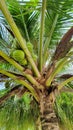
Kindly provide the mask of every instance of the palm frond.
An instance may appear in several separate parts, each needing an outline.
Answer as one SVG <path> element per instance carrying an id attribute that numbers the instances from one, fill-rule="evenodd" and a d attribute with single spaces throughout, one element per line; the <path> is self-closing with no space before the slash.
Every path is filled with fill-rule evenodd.
<path id="1" fill-rule="evenodd" d="M 34 130 L 36 129 L 35 125 L 37 124 L 33 122 L 36 122 L 37 118 L 36 117 L 36 113 L 38 116 L 38 109 L 37 105 L 30 95 L 27 94 L 25 95 L 20 99 L 16 98 L 18 97 L 13 97 L 6 101 L 3 106 L 0 107 L 0 128 L 1 130 L 4 126 L 5 130 L 10 129 L 10 130 L 13 129 L 19 130 L 21 129 L 23 130 L 25 128 L 27 130 L 27 129 Z M 28 104 L 26 103 L 26 99 L 27 97 Z M 32 112 L 34 116 L 33 117 L 32 119 L 32 114 L 31 114 Z M 34 102 L 33 106 L 30 105 Z M 29 123 L 30 120 L 30 125 Z M 35 112 L 34 110 L 35 108 Z"/>
<path id="2" fill-rule="evenodd" d="M 73 110 L 73 106 L 72 102 L 73 98 L 73 94 L 72 93 L 64 92 L 62 93 L 60 93 L 62 94 L 58 96 L 56 100 L 55 107 L 56 113 L 59 119 L 59 124 L 60 122 L 61 127 L 63 127 L 63 129 L 69 130 L 68 129 L 72 130 L 73 128 L 73 115 L 72 114 Z"/>

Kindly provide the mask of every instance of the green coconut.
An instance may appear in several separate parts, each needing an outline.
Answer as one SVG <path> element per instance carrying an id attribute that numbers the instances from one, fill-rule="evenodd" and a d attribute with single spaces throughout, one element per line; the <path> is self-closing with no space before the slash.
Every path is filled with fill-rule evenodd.
<path id="1" fill-rule="evenodd" d="M 18 62 L 20 63 L 20 64 L 24 66 L 27 65 L 27 61 L 28 60 L 24 59 Z"/>
<path id="2" fill-rule="evenodd" d="M 27 41 L 27 46 L 28 50 L 32 53 L 33 51 L 33 47 L 32 43 L 28 42 Z"/>
<path id="3" fill-rule="evenodd" d="M 25 57 L 25 53 L 21 50 L 17 50 L 13 51 L 12 57 L 17 61 L 18 61 L 18 62 L 23 60 Z"/>
<path id="4" fill-rule="evenodd" d="M 35 63 L 37 60 L 37 55 L 33 53 L 32 52 L 32 57 Z"/>

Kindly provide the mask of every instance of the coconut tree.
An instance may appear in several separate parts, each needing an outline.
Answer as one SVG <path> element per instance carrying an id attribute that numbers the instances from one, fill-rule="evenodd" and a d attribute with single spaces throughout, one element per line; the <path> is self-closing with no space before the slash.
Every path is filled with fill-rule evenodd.
<path id="1" fill-rule="evenodd" d="M 7 22 L 4 23 L 5 28 L 12 38 L 11 45 L 8 46 L 8 45 L 3 37 L 1 37 L 1 43 L 7 47 L 7 48 L 10 47 L 9 48 L 7 52 L 2 49 L 0 51 L 0 55 L 1 61 L 5 62 L 5 64 L 8 63 L 14 67 L 13 70 L 7 70 L 2 68 L 0 69 L 0 73 L 14 80 L 17 84 L 25 86 L 23 88 L 21 87 L 15 86 L 15 88 L 11 89 L 0 98 L 0 102 L 1 104 L 5 102 L 5 100 L 6 100 L 16 94 L 20 97 L 27 91 L 33 96 L 37 103 L 39 107 L 40 113 L 40 118 L 41 128 L 38 129 L 47 130 L 59 130 L 58 120 L 56 115 L 54 111 L 54 106 L 56 95 L 58 95 L 60 90 L 67 84 L 73 80 L 73 76 L 69 74 L 61 76 L 61 77 L 58 75 L 65 65 L 71 62 L 72 60 L 72 55 L 73 53 L 72 48 L 73 44 L 72 37 L 73 33 L 72 20 L 72 2 L 71 0 L 67 1 L 57 0 L 50 1 L 46 0 L 38 1 L 31 1 L 27 2 L 23 1 L 9 1 L 7 0 L 6 4 L 4 0 L 0 0 L 0 7 L 1 11 L 5 18 Z M 67 77 L 65 81 L 65 79 L 62 81 L 58 79 L 62 78 Z M 57 47 L 55 47 L 57 43 L 58 43 Z M 54 52 L 52 51 L 55 50 Z"/>

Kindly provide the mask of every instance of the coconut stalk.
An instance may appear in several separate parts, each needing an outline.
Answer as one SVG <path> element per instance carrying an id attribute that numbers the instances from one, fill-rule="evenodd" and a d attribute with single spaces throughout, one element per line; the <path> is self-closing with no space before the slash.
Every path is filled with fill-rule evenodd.
<path id="1" fill-rule="evenodd" d="M 55 29 L 59 15 L 60 14 L 56 14 L 55 18 L 53 22 L 52 29 L 51 27 L 50 33 L 48 37 L 45 42 L 44 47 L 44 61 L 45 63 L 45 59 L 47 51 L 46 51 L 51 41 L 51 39 L 53 35 L 53 33 Z"/>
<path id="2" fill-rule="evenodd" d="M 38 62 L 39 66 L 38 64 L 39 67 L 39 70 L 42 71 L 42 66 L 43 60 L 42 62 L 43 52 L 43 40 L 44 34 L 44 30 L 45 16 L 46 4 L 46 0 L 43 0 L 42 2 L 42 6 L 41 19 L 40 31 L 39 44 L 38 53 L 39 57 L 38 60 L 39 64 Z"/>
<path id="3" fill-rule="evenodd" d="M 23 71 L 24 71 L 24 68 L 14 60 L 11 58 L 6 54 L 2 51 L 0 49 L 0 56 L 2 57 L 8 62 L 17 68 L 18 70 Z"/>
<path id="4" fill-rule="evenodd" d="M 68 63 L 69 62 L 70 62 L 70 58 L 68 61 L 68 58 L 66 56 L 57 66 L 54 70 L 46 81 L 46 85 L 48 88 L 51 84 L 51 83 L 56 75 L 60 72 L 64 65 Z"/>
<path id="5" fill-rule="evenodd" d="M 60 84 L 59 86 L 58 84 L 58 90 L 60 90 L 66 85 L 70 82 L 73 81 L 73 76 L 69 78 L 61 83 Z"/>
<path id="6" fill-rule="evenodd" d="M 32 94 L 37 101 L 39 101 L 39 97 L 36 91 L 35 90 L 29 83 L 22 79 L 18 77 L 13 74 L 10 73 L 6 71 L 1 69 L 0 72 L 1 73 L 13 79 L 18 83 L 24 85 L 24 87 L 26 87 Z"/>

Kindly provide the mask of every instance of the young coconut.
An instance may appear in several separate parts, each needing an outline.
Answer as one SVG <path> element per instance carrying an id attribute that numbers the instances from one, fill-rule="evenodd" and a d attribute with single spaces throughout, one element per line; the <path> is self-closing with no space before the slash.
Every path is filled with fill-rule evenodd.
<path id="1" fill-rule="evenodd" d="M 24 66 L 27 65 L 27 59 L 25 57 L 25 53 L 21 50 L 14 50 L 12 56 L 12 57 L 22 65 Z"/>
<path id="2" fill-rule="evenodd" d="M 15 60 L 19 62 L 20 61 L 22 61 L 25 57 L 25 55 L 23 51 L 21 50 L 14 50 L 12 56 Z"/>

